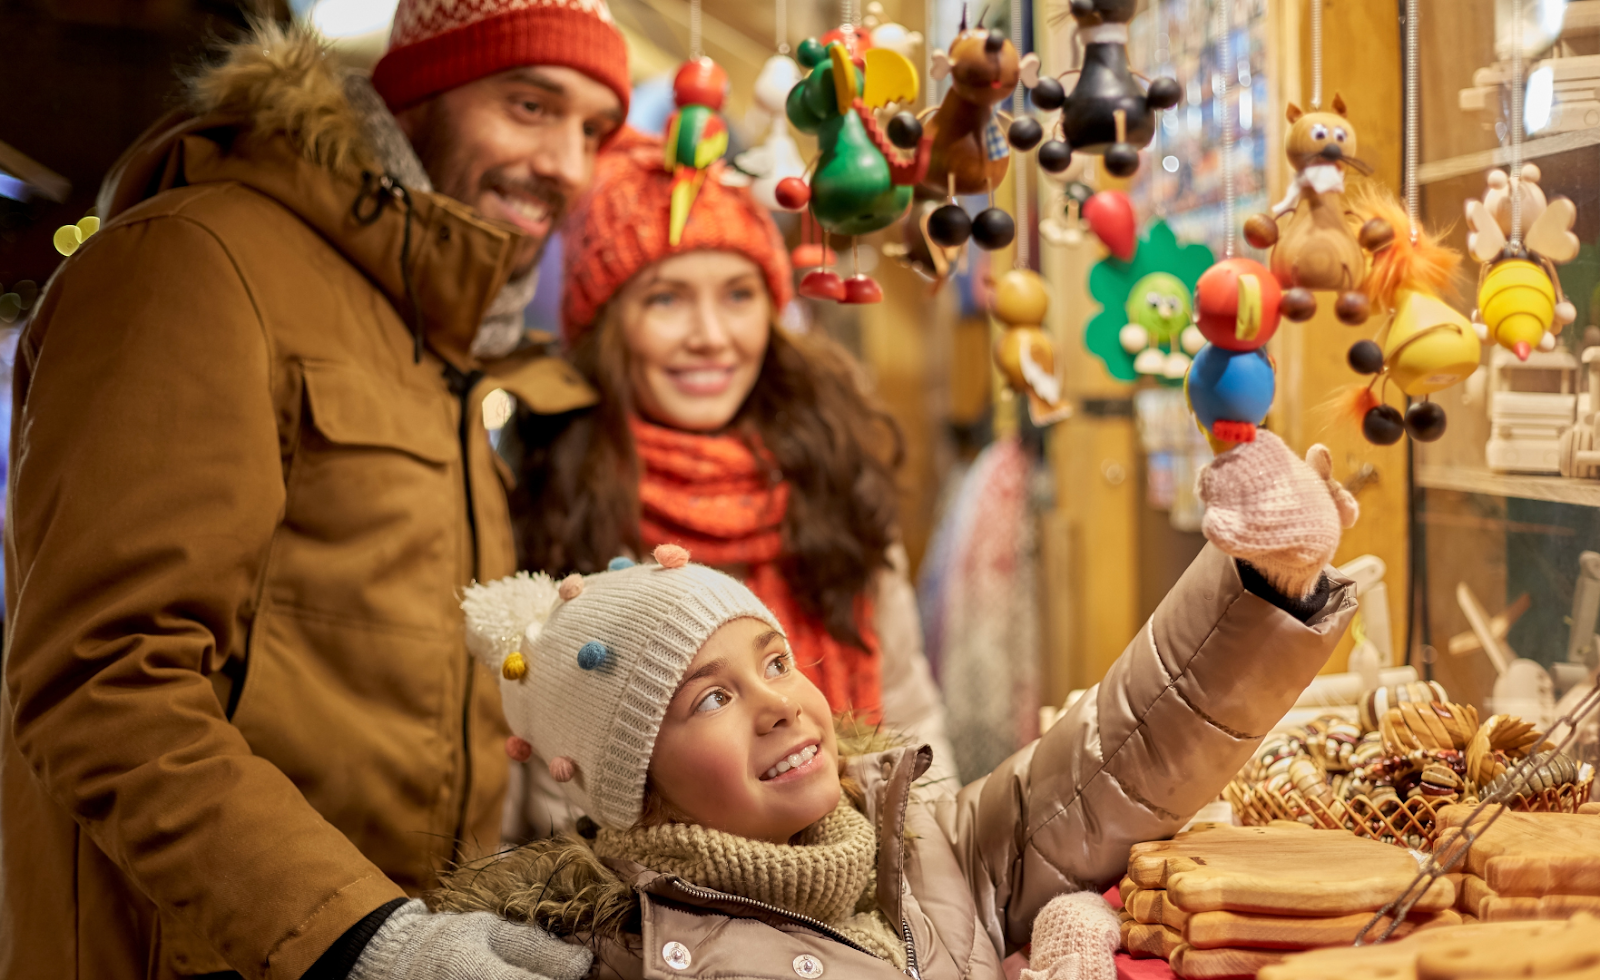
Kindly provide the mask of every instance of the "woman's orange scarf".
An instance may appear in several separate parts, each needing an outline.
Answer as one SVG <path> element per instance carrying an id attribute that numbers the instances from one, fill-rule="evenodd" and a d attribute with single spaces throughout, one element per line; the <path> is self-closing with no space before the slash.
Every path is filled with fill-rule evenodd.
<path id="1" fill-rule="evenodd" d="M 634 417 L 632 431 L 640 464 L 641 542 L 647 552 L 663 542 L 686 546 L 694 560 L 712 566 L 745 566 L 745 584 L 768 606 L 784 627 L 798 666 L 821 690 L 835 713 L 848 712 L 866 723 L 875 724 L 881 717 L 881 663 L 869 597 L 858 598 L 856 622 L 866 649 L 838 642 L 819 619 L 802 612 L 777 564 L 782 552 L 781 525 L 786 513 L 790 489 L 767 454 L 754 452 L 741 438 L 731 435 L 710 436 L 666 428 Z"/>

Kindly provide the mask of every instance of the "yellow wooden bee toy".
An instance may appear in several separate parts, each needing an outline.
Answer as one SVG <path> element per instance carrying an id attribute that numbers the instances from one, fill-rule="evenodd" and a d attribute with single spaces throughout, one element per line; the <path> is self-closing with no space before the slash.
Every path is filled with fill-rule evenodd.
<path id="1" fill-rule="evenodd" d="M 1493 209 L 1483 201 L 1469 200 L 1465 209 L 1471 229 L 1470 250 L 1481 263 L 1474 323 L 1482 339 L 1491 340 L 1514 353 L 1525 361 L 1534 350 L 1551 351 L 1562 328 L 1575 318 L 1575 308 L 1562 291 L 1555 267 L 1577 256 L 1580 243 L 1571 230 L 1576 214 L 1573 202 L 1563 196 L 1545 202 L 1543 195 L 1521 185 L 1537 178 L 1537 169 L 1524 168 L 1520 175 L 1491 180 L 1491 203 L 1499 203 L 1494 193 L 1499 190 L 1503 196 L 1523 195 L 1525 235 L 1506 239 L 1511 232 L 1508 207 Z M 1495 210 L 1505 214 L 1505 223 L 1498 220 Z"/>

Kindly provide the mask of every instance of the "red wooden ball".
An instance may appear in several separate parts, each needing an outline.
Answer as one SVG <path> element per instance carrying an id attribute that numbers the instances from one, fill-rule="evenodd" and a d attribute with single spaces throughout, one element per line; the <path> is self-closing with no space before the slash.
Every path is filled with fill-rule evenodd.
<path id="1" fill-rule="evenodd" d="M 801 179 L 797 177 L 787 177 L 778 182 L 774 190 L 774 195 L 780 206 L 789 211 L 796 211 L 806 206 L 809 202 L 811 195 L 810 187 Z"/>
<path id="2" fill-rule="evenodd" d="M 675 102 L 678 106 L 699 105 L 708 107 L 715 111 L 720 111 L 727 93 L 729 82 L 726 71 L 710 59 L 703 56 L 686 62 L 679 68 L 674 79 L 673 88 Z"/>
<path id="3" fill-rule="evenodd" d="M 1238 351 L 1253 350 L 1266 344 L 1278 327 L 1282 289 L 1267 267 L 1249 258 L 1237 257 L 1218 262 L 1205 272 L 1197 282 L 1195 307 L 1199 329 L 1209 342 L 1223 349 Z M 1254 290 L 1259 297 L 1259 317 L 1255 319 L 1253 331 L 1239 322 L 1239 306 L 1248 284 L 1240 281 L 1246 277 L 1254 278 Z"/>

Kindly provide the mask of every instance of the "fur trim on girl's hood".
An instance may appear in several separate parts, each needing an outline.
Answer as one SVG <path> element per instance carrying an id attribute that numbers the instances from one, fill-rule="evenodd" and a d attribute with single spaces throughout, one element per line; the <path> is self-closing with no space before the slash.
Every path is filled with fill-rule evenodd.
<path id="1" fill-rule="evenodd" d="M 571 835 L 528 843 L 499 856 L 460 867 L 441 876 L 441 887 L 426 897 L 434 911 L 459 913 L 485 911 L 513 921 L 532 922 L 558 936 L 578 936 L 588 943 L 596 939 L 618 941 L 638 932 L 638 900 L 631 886 L 598 859 L 587 839 Z M 839 723 L 839 749 L 844 769 L 852 759 L 898 747 L 903 743 L 879 728 L 862 726 L 846 720 Z M 846 775 L 842 780 L 846 794 L 857 809 L 865 810 L 860 788 Z"/>

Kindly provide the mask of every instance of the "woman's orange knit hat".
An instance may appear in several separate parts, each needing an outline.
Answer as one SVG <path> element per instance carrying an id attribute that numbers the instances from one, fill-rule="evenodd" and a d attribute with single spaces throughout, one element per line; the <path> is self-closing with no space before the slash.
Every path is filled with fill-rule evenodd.
<path id="1" fill-rule="evenodd" d="M 776 313 L 788 303 L 792 292 L 792 273 L 784 242 L 770 215 L 741 187 L 725 186 L 720 179 L 726 170 L 721 162 L 713 164 L 692 207 L 678 246 L 668 243 L 672 175 L 665 170 L 662 140 L 626 128 L 598 159 L 593 185 L 563 227 L 564 285 L 562 303 L 563 333 L 570 344 L 593 324 L 603 306 L 641 270 L 670 255 L 705 250 L 736 252 L 749 258 L 762 269 Z"/>

